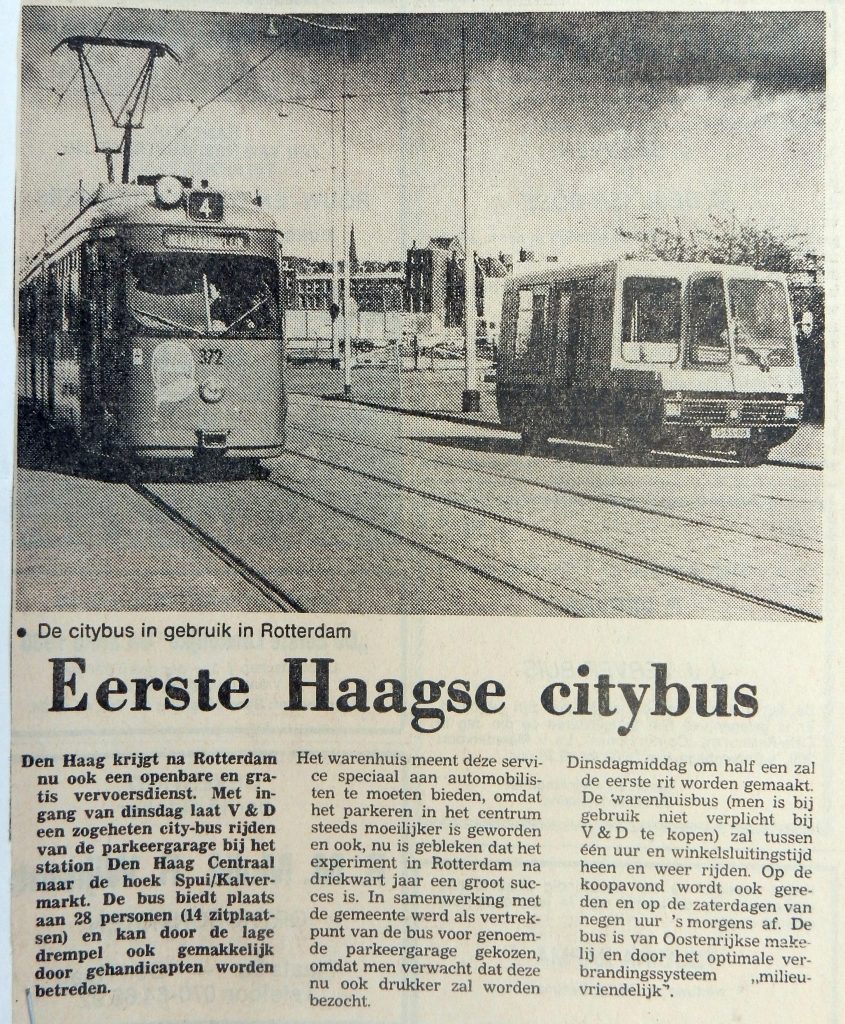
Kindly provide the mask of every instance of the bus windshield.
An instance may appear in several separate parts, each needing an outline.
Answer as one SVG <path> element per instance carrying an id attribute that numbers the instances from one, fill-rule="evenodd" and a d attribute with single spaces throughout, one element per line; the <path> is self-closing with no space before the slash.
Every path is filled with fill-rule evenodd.
<path id="1" fill-rule="evenodd" d="M 733 331 L 734 349 L 737 362 L 756 363 L 763 369 L 773 365 L 792 365 L 794 361 L 791 324 L 786 289 L 781 281 L 771 280 L 733 278 L 728 280 L 728 291 Z"/>
<path id="2" fill-rule="evenodd" d="M 267 258 L 238 255 L 172 254 L 164 255 L 140 254 L 130 260 L 127 287 L 127 305 L 132 316 L 145 332 L 168 336 L 184 334 L 221 337 L 272 336 L 279 333 L 278 278 L 274 263 Z"/>

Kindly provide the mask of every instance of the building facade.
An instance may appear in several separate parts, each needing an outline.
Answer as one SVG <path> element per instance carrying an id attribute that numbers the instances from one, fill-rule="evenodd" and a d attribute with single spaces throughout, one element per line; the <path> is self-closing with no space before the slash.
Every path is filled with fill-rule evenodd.
<path id="1" fill-rule="evenodd" d="M 352 273 L 350 284 L 350 295 L 357 309 L 363 312 L 395 311 L 401 308 L 404 279 L 401 262 L 381 263 L 368 262 L 361 265 L 361 269 Z M 290 288 L 285 292 L 287 309 L 328 310 L 333 302 L 333 276 L 331 267 L 302 261 L 292 275 Z M 339 307 L 343 307 L 344 275 L 341 268 L 337 286 L 337 300 Z"/>
<path id="2" fill-rule="evenodd" d="M 432 314 L 436 322 L 446 328 L 462 326 L 464 321 L 464 274 L 465 256 L 460 237 L 433 237 L 425 247 L 417 247 L 415 243 L 407 252 L 405 270 L 404 310 L 411 313 Z M 477 316 L 485 318 L 485 280 L 492 278 L 505 278 L 509 272 L 503 257 L 481 257 L 475 256 Z"/>

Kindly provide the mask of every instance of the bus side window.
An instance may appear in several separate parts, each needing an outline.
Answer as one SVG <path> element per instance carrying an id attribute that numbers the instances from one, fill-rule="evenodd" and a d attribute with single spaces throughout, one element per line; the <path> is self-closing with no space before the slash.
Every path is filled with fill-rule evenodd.
<path id="1" fill-rule="evenodd" d="M 622 330 L 622 356 L 626 362 L 674 362 L 679 356 L 681 329 L 681 285 L 679 280 L 666 278 L 629 277 L 625 279 L 623 287 Z"/>
<path id="2" fill-rule="evenodd" d="M 534 294 L 532 289 L 521 289 L 518 294 L 518 302 L 516 314 L 516 326 L 514 340 L 514 356 L 518 358 L 526 354 L 531 339 L 533 318 Z"/>

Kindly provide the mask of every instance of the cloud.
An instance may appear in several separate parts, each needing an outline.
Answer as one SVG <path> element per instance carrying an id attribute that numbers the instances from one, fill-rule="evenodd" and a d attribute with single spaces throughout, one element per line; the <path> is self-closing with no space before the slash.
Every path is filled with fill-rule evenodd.
<path id="1" fill-rule="evenodd" d="M 675 215 L 692 224 L 730 209 L 783 232 L 806 231 L 817 247 L 824 236 L 824 19 L 819 12 L 713 14 L 494 15 L 469 18 L 471 220 L 478 247 L 485 253 L 524 245 L 545 253 L 613 242 L 616 230 L 646 213 L 656 225 Z M 280 98 L 299 97 L 324 106 L 340 93 L 338 41 L 327 33 L 283 20 L 281 38 L 265 37 L 265 17 L 117 9 L 106 25 L 110 33 L 163 39 L 184 57 L 183 65 L 157 64 L 145 129 L 135 135 L 135 171 L 192 173 L 224 185 L 261 188 L 285 231 L 289 252 L 328 252 L 331 143 L 328 115 L 289 105 L 280 119 Z M 349 100 L 348 151 L 350 212 L 362 257 L 399 256 L 410 241 L 461 230 L 461 97 L 455 94 L 419 96 L 419 88 L 454 87 L 459 83 L 460 19 L 453 16 L 381 16 L 355 16 L 347 86 L 361 98 Z M 91 155 L 90 135 L 78 80 L 58 107 L 52 88 L 64 90 L 75 68 L 70 54 L 47 55 L 62 35 L 97 32 L 109 10 L 26 7 L 22 63 L 21 238 L 38 239 L 42 224 L 64 200 L 73 204 L 78 180 L 100 178 L 102 159 Z M 199 108 L 281 42 L 281 48 L 254 72 L 198 112 Z"/>

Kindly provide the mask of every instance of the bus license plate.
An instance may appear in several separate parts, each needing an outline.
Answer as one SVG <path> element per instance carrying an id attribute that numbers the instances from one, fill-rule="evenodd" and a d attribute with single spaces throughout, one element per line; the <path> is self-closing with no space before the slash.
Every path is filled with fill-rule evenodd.
<path id="1" fill-rule="evenodd" d="M 750 438 L 750 427 L 711 427 L 711 437 L 721 439 L 745 439 Z"/>

